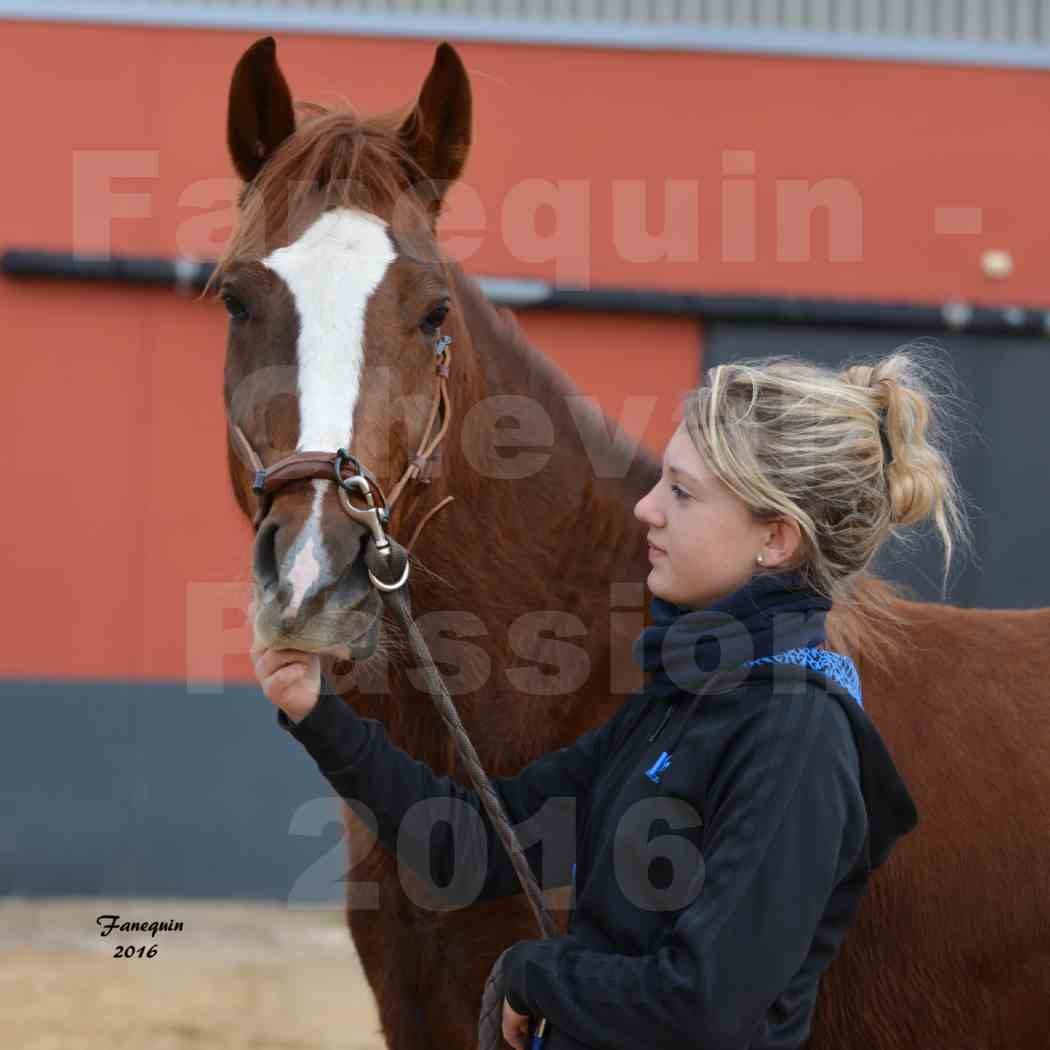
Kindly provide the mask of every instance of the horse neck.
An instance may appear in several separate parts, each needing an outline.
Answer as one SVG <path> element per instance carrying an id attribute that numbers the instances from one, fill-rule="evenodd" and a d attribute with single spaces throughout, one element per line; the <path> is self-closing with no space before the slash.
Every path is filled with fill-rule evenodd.
<path id="1" fill-rule="evenodd" d="M 455 703 L 490 775 L 509 774 L 536 755 L 576 738 L 586 727 L 611 714 L 635 686 L 631 644 L 644 624 L 646 560 L 645 529 L 633 518 L 633 506 L 660 474 L 656 458 L 621 433 L 600 411 L 573 415 L 567 399 L 580 394 L 563 373 L 524 341 L 510 315 L 497 313 L 474 282 L 454 268 L 455 305 L 471 336 L 453 345 L 450 387 L 452 421 L 432 484 L 406 490 L 407 518 L 394 534 L 407 536 L 424 514 L 447 495 L 455 500 L 429 520 L 412 550 L 411 603 L 416 621 L 453 634 L 455 656 L 442 655 L 466 684 L 454 694 Z M 544 407 L 554 435 L 542 450 L 543 468 L 513 480 L 482 476 L 465 451 L 462 429 L 469 413 L 483 411 L 488 397 L 524 397 Z M 440 772 L 455 772 L 447 731 L 401 658 L 375 665 L 390 671 L 392 692 L 382 683 L 375 698 L 356 694 L 355 704 L 363 715 L 382 719 L 395 742 Z M 523 691 L 506 669 L 559 663 L 536 621 L 524 622 L 532 614 L 566 614 L 555 632 L 586 652 L 590 667 L 583 682 L 552 693 Z M 634 584 L 625 600 L 622 583 Z"/>
<path id="2" fill-rule="evenodd" d="M 561 369 L 528 345 L 509 312 L 495 310 L 474 280 L 451 266 L 457 308 L 470 333 L 470 345 L 453 349 L 452 424 L 442 452 L 441 478 L 425 501 L 430 505 L 449 494 L 455 501 L 429 522 L 414 552 L 423 568 L 414 585 L 415 607 L 472 609 L 493 629 L 527 610 L 574 609 L 583 602 L 607 605 L 611 584 L 643 581 L 648 570 L 643 529 L 633 516 L 633 505 L 654 482 L 659 470 L 655 457 L 598 411 L 585 411 L 580 392 Z M 484 413 L 495 397 L 519 398 L 538 417 L 548 419 L 553 440 L 514 456 L 533 455 L 542 467 L 513 478 L 485 476 L 466 449 L 465 420 Z M 449 585 L 426 586 L 427 568 Z"/>

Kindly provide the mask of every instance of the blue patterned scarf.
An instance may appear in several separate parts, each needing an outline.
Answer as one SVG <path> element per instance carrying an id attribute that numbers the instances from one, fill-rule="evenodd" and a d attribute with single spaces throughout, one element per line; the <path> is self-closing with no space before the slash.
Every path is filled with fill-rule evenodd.
<path id="1" fill-rule="evenodd" d="M 702 610 L 691 609 L 654 597 L 651 604 L 652 625 L 645 629 L 634 644 L 633 657 L 650 676 L 646 691 L 673 704 L 682 695 L 695 692 L 712 671 L 774 661 L 809 665 L 831 677 L 861 702 L 859 681 L 854 664 L 846 656 L 818 648 L 826 640 L 825 621 L 832 602 L 808 586 L 798 572 L 757 575 L 735 591 Z"/>

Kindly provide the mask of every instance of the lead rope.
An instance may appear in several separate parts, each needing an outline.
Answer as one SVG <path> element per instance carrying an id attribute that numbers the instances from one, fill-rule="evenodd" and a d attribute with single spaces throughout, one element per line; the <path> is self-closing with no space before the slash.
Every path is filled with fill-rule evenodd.
<path id="1" fill-rule="evenodd" d="M 483 768 L 423 637 L 414 621 L 406 588 L 395 583 L 406 579 L 407 552 L 388 535 L 389 546 L 381 551 L 371 539 L 366 548 L 365 561 L 371 575 L 386 583 L 391 589 L 378 588 L 384 601 L 404 629 L 438 713 L 450 733 L 482 805 L 507 852 L 535 918 L 542 938 L 556 937 L 559 933 L 501 802 Z M 502 1035 L 502 1013 L 503 989 L 502 968 L 504 952 L 494 964 L 485 985 L 478 1025 L 478 1050 L 500 1050 L 505 1046 Z M 530 1050 L 540 1050 L 546 1030 L 546 1018 L 540 1018 L 533 1032 Z"/>

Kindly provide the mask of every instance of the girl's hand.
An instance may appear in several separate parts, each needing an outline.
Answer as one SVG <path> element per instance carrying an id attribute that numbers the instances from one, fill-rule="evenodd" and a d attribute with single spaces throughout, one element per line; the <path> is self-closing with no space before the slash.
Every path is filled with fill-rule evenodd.
<path id="1" fill-rule="evenodd" d="M 518 1013 L 513 1010 L 505 998 L 503 1003 L 502 1022 L 502 1034 L 505 1041 L 517 1050 L 526 1050 L 526 1042 L 528 1038 L 529 1017 Z"/>
<path id="2" fill-rule="evenodd" d="M 276 706 L 280 707 L 293 722 L 299 722 L 313 709 L 319 697 L 321 672 L 319 654 L 290 649 L 279 650 L 253 645 L 251 655 L 254 669 L 265 696 Z"/>

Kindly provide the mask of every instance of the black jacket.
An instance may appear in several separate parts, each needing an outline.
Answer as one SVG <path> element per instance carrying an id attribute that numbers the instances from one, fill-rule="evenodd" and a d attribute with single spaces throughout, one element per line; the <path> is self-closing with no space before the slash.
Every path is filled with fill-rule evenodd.
<path id="1" fill-rule="evenodd" d="M 575 882 L 567 936 L 518 942 L 505 957 L 506 995 L 515 1010 L 549 1020 L 545 1050 L 587 1047 L 629 1050 L 796 1050 L 808 1038 L 820 980 L 847 933 L 873 868 L 884 862 L 896 840 L 917 824 L 914 805 L 877 730 L 858 702 L 836 681 L 809 667 L 768 663 L 751 665 L 733 689 L 686 704 L 644 690 L 630 696 L 611 720 L 493 784 L 515 826 L 525 823 L 528 861 L 544 888 Z M 379 839 L 393 851 L 401 831 L 400 858 L 438 886 L 457 886 L 463 902 L 520 892 L 512 866 L 473 792 L 393 746 L 381 722 L 363 717 L 328 693 L 298 725 L 278 711 L 278 722 L 305 746 L 339 795 L 363 802 L 375 817 Z M 405 813 L 422 800 L 434 800 L 403 824 Z"/>

